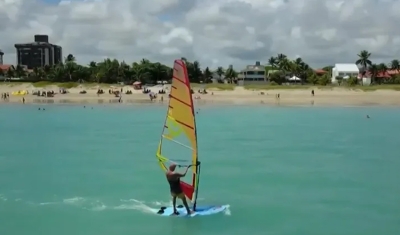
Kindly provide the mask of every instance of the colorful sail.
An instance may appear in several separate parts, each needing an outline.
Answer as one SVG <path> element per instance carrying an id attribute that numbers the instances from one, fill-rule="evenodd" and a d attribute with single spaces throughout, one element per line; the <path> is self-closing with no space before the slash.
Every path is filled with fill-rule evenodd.
<path id="1" fill-rule="evenodd" d="M 184 193 L 194 204 L 196 200 L 196 194 L 198 186 L 198 170 L 200 169 L 198 163 L 197 139 L 194 106 L 193 103 L 191 89 L 186 66 L 183 60 L 175 60 L 173 70 L 173 76 L 169 98 L 170 98 L 168 107 L 167 116 L 164 125 L 160 141 L 156 155 L 160 165 L 165 172 L 168 168 L 168 165 L 174 163 L 178 165 L 192 165 L 191 170 L 181 181 L 181 186 Z"/>

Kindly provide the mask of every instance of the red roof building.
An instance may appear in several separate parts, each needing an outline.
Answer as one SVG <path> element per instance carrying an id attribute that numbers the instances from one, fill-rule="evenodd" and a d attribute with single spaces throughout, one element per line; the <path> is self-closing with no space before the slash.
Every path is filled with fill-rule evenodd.
<path id="1" fill-rule="evenodd" d="M 391 78 L 393 76 L 400 74 L 400 71 L 398 70 L 388 70 L 384 72 L 379 72 L 376 74 L 376 78 L 387 79 Z M 369 70 L 365 73 L 364 77 L 366 77 L 370 78 L 372 75 Z M 363 77 L 363 75 L 360 73 L 358 77 L 360 78 Z"/>
<path id="2" fill-rule="evenodd" d="M 313 71 L 318 75 L 323 75 L 327 73 L 327 71 L 321 69 L 317 69 Z"/>
<path id="3" fill-rule="evenodd" d="M 8 71 L 10 68 L 14 68 L 14 66 L 12 65 L 0 65 L 0 70 L 4 71 Z"/>

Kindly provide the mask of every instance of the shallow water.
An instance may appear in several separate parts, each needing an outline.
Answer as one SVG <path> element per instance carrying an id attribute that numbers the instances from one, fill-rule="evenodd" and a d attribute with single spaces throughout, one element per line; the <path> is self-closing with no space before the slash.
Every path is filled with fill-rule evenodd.
<path id="1" fill-rule="evenodd" d="M 88 107 L 67 105 L 61 106 L 47 105 L 45 111 L 39 111 L 37 106 L 8 105 L 0 108 L 0 234 L 33 235 L 174 234 L 208 234 L 229 235 L 233 234 L 332 235 L 350 234 L 355 235 L 400 234 L 400 183 L 400 162 L 399 151 L 400 110 L 395 108 L 359 108 L 208 106 L 202 106 L 198 110 L 197 121 L 199 140 L 199 152 L 202 163 L 199 204 L 208 205 L 230 204 L 230 209 L 226 214 L 188 219 L 160 217 L 148 212 L 148 208 L 158 208 L 169 203 L 168 187 L 156 162 L 155 153 L 166 110 L 160 106 L 99 106 Z"/>

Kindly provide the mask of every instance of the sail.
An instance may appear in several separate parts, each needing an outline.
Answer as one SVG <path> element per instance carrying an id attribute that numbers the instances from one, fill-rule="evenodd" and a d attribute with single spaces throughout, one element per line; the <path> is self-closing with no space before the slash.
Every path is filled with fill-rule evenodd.
<path id="1" fill-rule="evenodd" d="M 194 108 L 189 80 L 185 63 L 181 60 L 175 60 L 173 70 L 173 75 L 169 98 L 169 104 L 165 122 L 164 124 L 160 141 L 156 155 L 162 170 L 167 171 L 168 165 L 174 163 L 178 165 L 193 165 L 185 177 L 181 179 L 181 187 L 185 195 L 195 204 L 196 198 L 196 193 L 198 186 L 198 172 L 199 168 L 198 163 L 197 138 Z"/>

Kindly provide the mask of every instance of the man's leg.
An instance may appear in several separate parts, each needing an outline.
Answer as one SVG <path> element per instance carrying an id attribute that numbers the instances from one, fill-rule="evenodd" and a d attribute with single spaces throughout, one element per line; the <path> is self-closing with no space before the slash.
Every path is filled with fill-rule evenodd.
<path id="1" fill-rule="evenodd" d="M 191 211 L 190 210 L 185 196 L 184 196 L 182 197 L 181 198 L 183 203 L 187 211 L 187 214 L 191 214 Z"/>
<path id="2" fill-rule="evenodd" d="M 173 194 L 173 199 L 172 200 L 173 206 L 174 214 L 178 214 L 177 210 L 176 209 L 176 197 L 178 196 L 174 195 Z"/>

